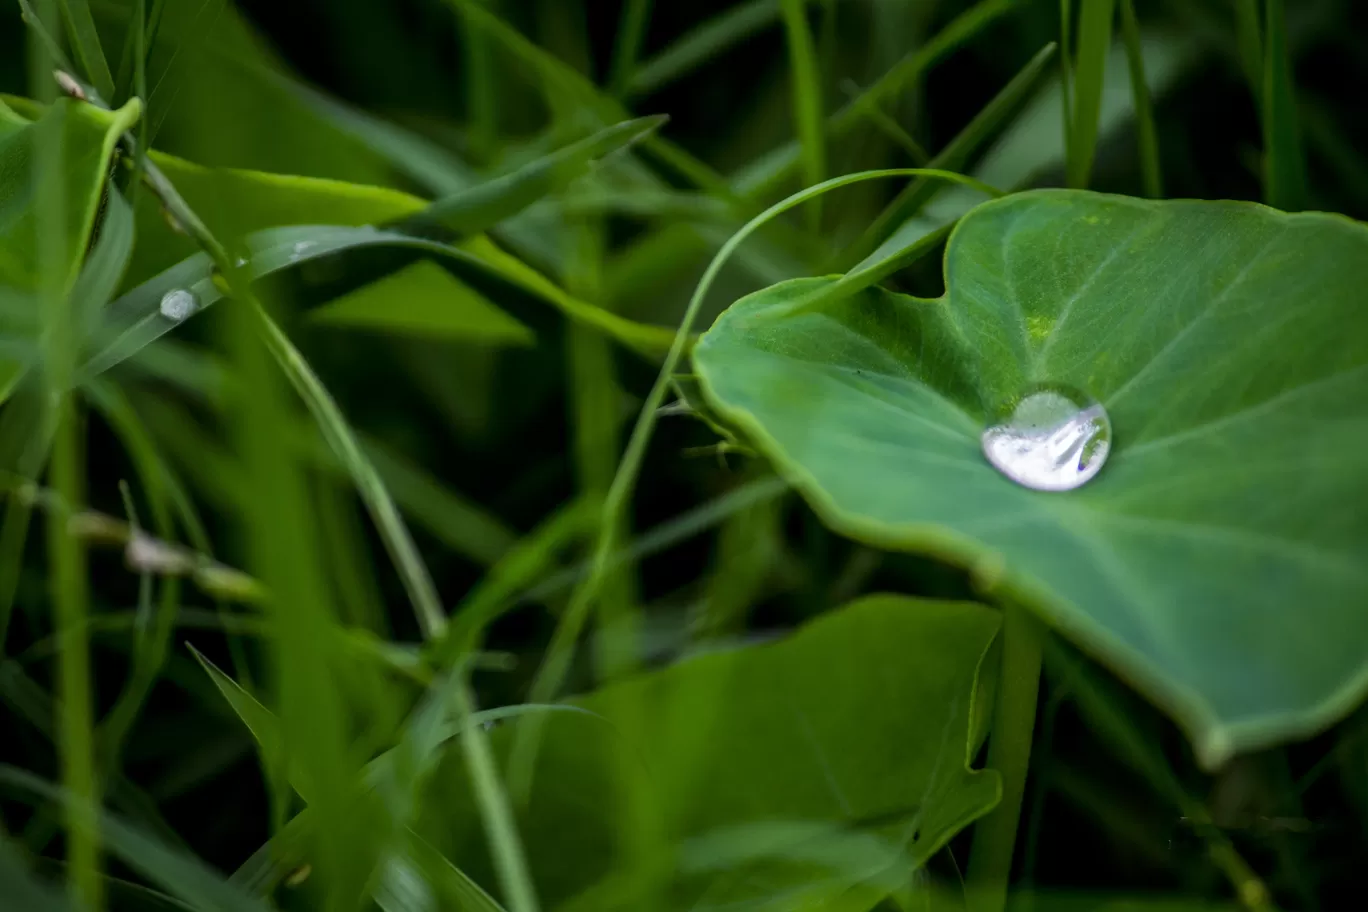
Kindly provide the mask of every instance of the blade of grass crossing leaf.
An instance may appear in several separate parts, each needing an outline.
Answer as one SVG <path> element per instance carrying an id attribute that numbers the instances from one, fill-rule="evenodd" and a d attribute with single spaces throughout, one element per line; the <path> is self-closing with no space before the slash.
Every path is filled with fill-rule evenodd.
<path id="1" fill-rule="evenodd" d="M 653 0 L 626 0 L 618 25 L 609 84 L 614 95 L 620 97 L 625 94 L 634 73 L 642 44 L 649 23 Z"/>
<path id="2" fill-rule="evenodd" d="M 1074 103 L 1067 173 L 1069 187 L 1086 187 L 1091 174 L 1096 146 L 1106 63 L 1111 45 L 1115 0 L 1088 0 L 1081 4 L 1076 65 L 1074 72 Z"/>
<path id="3" fill-rule="evenodd" d="M 1133 0 L 1120 0 L 1122 32 L 1130 71 L 1130 78 L 1134 102 L 1138 149 L 1145 195 L 1154 199 L 1162 198 L 1163 190 L 1157 136 L 1151 100 L 1145 75 L 1141 35 Z"/>
<path id="4" fill-rule="evenodd" d="M 87 0 L 60 0 L 61 7 L 75 53 L 82 64 L 84 73 L 103 98 L 114 101 L 114 83 L 108 63 L 100 43 L 99 37 Z"/>
<path id="5" fill-rule="evenodd" d="M 801 145 L 804 182 L 809 185 L 820 183 L 826 176 L 826 162 L 821 81 L 813 38 L 808 24 L 804 0 L 782 0 L 781 5 L 789 55 L 795 121 Z M 815 232 L 820 229 L 820 205 L 816 202 L 805 211 L 809 217 L 809 228 Z"/>
<path id="6" fill-rule="evenodd" d="M 1271 206 L 1288 211 L 1300 210 L 1306 203 L 1306 174 L 1297 115 L 1291 62 L 1287 44 L 1285 7 L 1282 0 L 1266 0 L 1265 9 L 1266 34 L 1262 96 L 1264 155 L 1264 199 Z"/>
<path id="7" fill-rule="evenodd" d="M 617 556 L 619 524 L 633 494 L 651 436 L 702 304 L 723 266 L 741 244 L 767 222 L 794 207 L 836 189 L 863 181 L 923 174 L 919 169 L 891 169 L 863 172 L 835 177 L 787 197 L 751 219 L 724 243 L 705 270 L 689 302 L 665 361 L 643 404 L 606 498 L 588 576 L 575 590 L 557 626 L 545 657 L 529 689 L 529 703 L 551 703 L 557 698 L 566 679 L 581 634 Z M 508 760 L 513 791 L 522 797 L 530 794 L 533 768 L 543 729 L 535 720 L 518 730 Z"/>
<path id="8" fill-rule="evenodd" d="M 867 258 L 907 220 L 917 213 L 937 191 L 944 172 L 957 172 L 964 168 L 973 154 L 1005 125 L 1030 99 L 1047 73 L 1049 61 L 1057 46 L 1051 42 L 1035 55 L 1013 78 L 928 165 L 926 174 L 903 189 L 849 248 L 837 256 L 837 269 L 845 272 Z M 989 195 L 997 195 L 998 191 L 988 188 Z"/>

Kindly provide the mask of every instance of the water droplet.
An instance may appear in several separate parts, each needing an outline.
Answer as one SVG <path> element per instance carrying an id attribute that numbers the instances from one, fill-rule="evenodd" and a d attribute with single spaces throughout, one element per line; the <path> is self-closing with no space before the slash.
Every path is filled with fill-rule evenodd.
<path id="1" fill-rule="evenodd" d="M 1088 483 L 1099 471 L 1109 455 L 1112 432 L 1109 417 L 1101 404 L 1085 394 L 1061 385 L 1037 385 L 1017 400 L 999 422 L 985 430 L 982 436 L 982 448 L 989 462 L 1004 475 L 1022 486 L 1041 491 L 1067 491 Z"/>
<path id="2" fill-rule="evenodd" d="M 300 241 L 293 244 L 291 250 L 291 260 L 294 261 L 302 258 L 304 254 L 314 247 L 314 242 L 308 241 Z"/>
<path id="3" fill-rule="evenodd" d="M 185 289 L 174 289 L 163 296 L 160 302 L 160 311 L 163 317 L 174 322 L 181 322 L 194 313 L 198 306 L 198 300 L 192 291 Z"/>

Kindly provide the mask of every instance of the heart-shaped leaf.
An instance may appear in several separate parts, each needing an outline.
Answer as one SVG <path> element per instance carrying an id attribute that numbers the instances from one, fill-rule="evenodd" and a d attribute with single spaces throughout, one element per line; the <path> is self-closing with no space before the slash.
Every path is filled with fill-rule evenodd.
<path id="1" fill-rule="evenodd" d="M 1368 320 L 1363 317 L 1363 289 L 1368 286 L 1368 228 L 1323 213 L 1290 215 L 1244 203 L 1151 202 L 1077 191 L 1035 191 L 984 204 L 963 219 L 946 247 L 946 296 L 923 300 L 876 290 L 791 317 L 786 306 L 832 279 L 802 280 L 772 287 L 736 303 L 701 340 L 693 357 L 703 389 L 717 411 L 749 435 L 836 529 L 883 547 L 927 552 L 975 569 L 985 590 L 1023 601 L 1165 707 L 1187 729 L 1204 764 L 1217 765 L 1232 753 L 1311 733 L 1347 712 L 1368 686 Z M 1089 485 L 1066 494 L 1029 491 L 1000 476 L 980 454 L 980 435 L 987 421 L 1036 382 L 1061 383 L 1088 392 L 1108 409 L 1114 431 L 1110 462 Z"/>
<path id="2" fill-rule="evenodd" d="M 979 741 L 978 667 L 999 626 L 999 614 L 983 605 L 872 595 L 825 615 L 783 641 L 702 655 L 606 688 L 574 701 L 604 718 L 565 713 L 548 718 L 521 830 L 541 897 L 549 906 L 578 895 L 574 908 L 615 909 L 660 859 L 642 859 L 642 847 L 616 827 L 619 789 L 629 788 L 669 842 L 672 902 L 654 908 L 691 908 L 705 889 L 709 904 L 764 897 L 815 890 L 827 899 L 858 892 L 870 909 L 888 890 L 877 877 L 895 858 L 910 868 L 922 863 L 959 831 L 996 805 L 1001 787 L 996 773 L 966 767 Z M 466 870 L 478 870 L 484 847 L 464 776 L 453 770 L 435 777 L 421 832 Z M 839 859 L 852 840 L 866 847 L 876 840 L 892 854 L 884 861 L 867 853 L 857 874 Z M 495 747 L 508 746 L 503 728 L 495 732 Z"/>

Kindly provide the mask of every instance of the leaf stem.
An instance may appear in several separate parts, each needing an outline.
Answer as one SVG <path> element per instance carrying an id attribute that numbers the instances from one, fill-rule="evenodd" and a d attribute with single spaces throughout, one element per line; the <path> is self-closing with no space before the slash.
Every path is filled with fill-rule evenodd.
<path id="1" fill-rule="evenodd" d="M 977 823 L 967 876 L 971 912 L 1002 912 L 1005 904 L 1032 746 L 1045 628 L 1028 610 L 1013 602 L 1004 606 L 1001 668 L 989 746 L 988 766 L 999 771 L 1003 780 L 1002 800 L 996 809 Z"/>

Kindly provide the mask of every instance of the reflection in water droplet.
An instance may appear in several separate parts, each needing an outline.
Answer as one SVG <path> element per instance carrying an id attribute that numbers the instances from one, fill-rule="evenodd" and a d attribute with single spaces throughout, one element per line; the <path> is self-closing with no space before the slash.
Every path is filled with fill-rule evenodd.
<path id="1" fill-rule="evenodd" d="M 192 291 L 185 289 L 174 289 L 163 296 L 160 302 L 160 312 L 166 319 L 176 322 L 181 322 L 194 313 L 198 306 L 198 300 Z"/>
<path id="2" fill-rule="evenodd" d="M 1000 422 L 986 429 L 982 436 L 983 451 L 990 463 L 1009 479 L 1028 488 L 1044 491 L 1067 491 L 1087 483 L 1099 472 L 1109 453 L 1112 433 L 1109 418 L 1103 406 L 1085 394 L 1059 385 L 1040 385 L 1023 395 Z"/>

